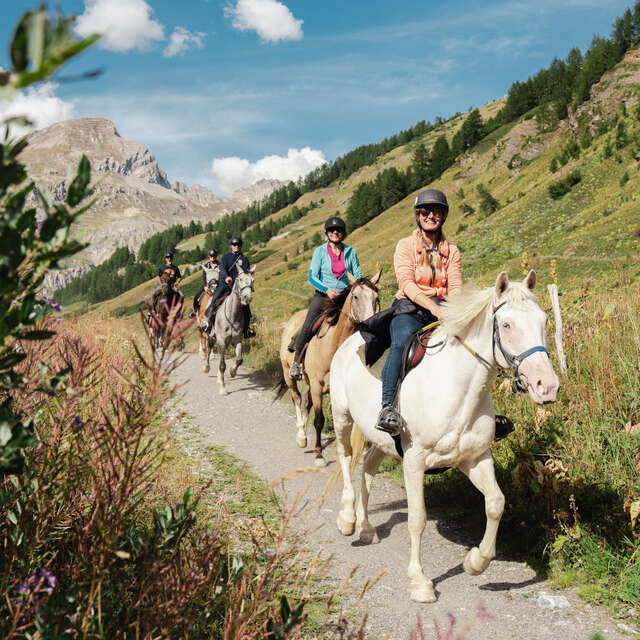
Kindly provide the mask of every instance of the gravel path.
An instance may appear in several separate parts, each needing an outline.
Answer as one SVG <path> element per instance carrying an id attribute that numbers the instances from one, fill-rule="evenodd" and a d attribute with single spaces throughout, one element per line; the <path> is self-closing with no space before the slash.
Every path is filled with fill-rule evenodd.
<path id="1" fill-rule="evenodd" d="M 335 521 L 339 507 L 339 492 L 329 491 L 324 504 L 318 505 L 328 475 L 335 467 L 336 453 L 333 444 L 327 447 L 328 472 L 291 473 L 313 466 L 313 448 L 299 449 L 295 442 L 295 419 L 289 404 L 271 402 L 273 395 L 252 372 L 242 366 L 236 379 L 227 379 L 228 396 L 219 396 L 216 378 L 217 362 L 212 360 L 212 373 L 203 374 L 199 357 L 191 354 L 175 374 L 184 383 L 181 404 L 199 430 L 199 440 L 204 446 L 217 445 L 247 463 L 249 469 L 269 483 L 285 477 L 284 489 L 290 499 L 303 493 L 309 507 L 296 519 L 295 526 L 310 533 L 310 545 L 323 547 L 333 558 L 327 575 L 338 586 L 357 565 L 354 583 L 361 585 L 385 572 L 365 597 L 369 610 L 368 627 L 374 637 L 395 640 L 408 640 L 419 616 L 422 620 L 426 638 L 436 637 L 432 620 L 437 621 L 442 632 L 449 627 L 449 613 L 456 618 L 456 633 L 470 625 L 464 639 L 588 640 L 597 632 L 607 639 L 640 637 L 637 633 L 607 616 L 605 610 L 587 605 L 570 591 L 556 591 L 526 565 L 500 555 L 500 536 L 498 540 L 498 556 L 483 575 L 472 577 L 465 574 L 461 565 L 466 549 L 479 541 L 483 532 L 463 532 L 448 522 L 446 512 L 430 509 L 422 544 L 425 573 L 433 579 L 438 601 L 434 604 L 418 604 L 409 600 L 406 572 L 409 552 L 406 499 L 403 489 L 387 480 L 376 478 L 370 501 L 370 520 L 377 528 L 380 544 L 363 546 L 355 537 L 344 537 L 338 532 Z M 477 614 L 482 607 L 492 618 Z"/>

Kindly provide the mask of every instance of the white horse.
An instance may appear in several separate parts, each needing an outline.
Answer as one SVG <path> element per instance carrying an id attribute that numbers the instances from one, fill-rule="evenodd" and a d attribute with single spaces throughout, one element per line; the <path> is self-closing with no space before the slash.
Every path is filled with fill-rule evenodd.
<path id="1" fill-rule="evenodd" d="M 496 373 L 508 370 L 527 390 L 532 400 L 539 404 L 555 401 L 559 383 L 548 356 L 546 336 L 546 317 L 532 293 L 536 281 L 535 272 L 530 271 L 523 283 L 510 283 L 505 272 L 498 276 L 495 287 L 454 296 L 443 305 L 442 323 L 430 340 L 431 344 L 444 343 L 427 356 L 403 380 L 399 396 L 399 408 L 404 421 L 401 436 L 411 549 L 408 573 L 411 583 L 411 599 L 420 602 L 434 602 L 436 598 L 432 583 L 423 573 L 420 546 L 426 520 L 423 476 L 426 469 L 448 466 L 458 467 L 484 495 L 487 523 L 482 542 L 466 554 L 463 565 L 467 574 L 476 575 L 483 572 L 495 556 L 496 534 L 506 501 L 496 481 L 490 446 L 494 438 L 495 418 L 490 389 Z M 366 368 L 356 352 L 364 341 L 357 332 L 343 343 L 333 358 L 330 374 L 331 401 L 338 455 L 343 478 L 342 507 L 337 520 L 338 527 L 345 536 L 356 532 L 364 543 L 379 542 L 375 530 L 368 521 L 367 504 L 373 478 L 384 455 L 399 457 L 392 436 L 374 428 L 380 408 L 381 384 Z M 354 513 L 354 492 L 350 475 L 352 452 L 350 437 L 354 421 L 371 445 L 362 465 L 361 487 L 357 507 Z"/>
<path id="2" fill-rule="evenodd" d="M 212 344 L 215 339 L 219 361 L 218 381 L 220 395 L 228 395 L 224 380 L 224 373 L 226 369 L 225 352 L 228 345 L 234 345 L 236 359 L 229 372 L 231 377 L 235 377 L 238 368 L 242 363 L 243 315 L 242 306 L 251 304 L 253 287 L 255 265 L 247 272 L 238 264 L 238 274 L 234 282 L 231 292 L 220 306 L 216 313 L 215 321 L 209 333 L 205 355 L 204 371 L 208 372 Z"/>

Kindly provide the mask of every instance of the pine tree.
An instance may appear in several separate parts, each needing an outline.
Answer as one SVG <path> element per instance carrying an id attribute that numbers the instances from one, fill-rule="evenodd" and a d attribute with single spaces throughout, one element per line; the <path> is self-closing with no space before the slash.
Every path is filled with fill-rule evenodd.
<path id="1" fill-rule="evenodd" d="M 442 174 L 452 163 L 452 155 L 451 150 L 445 136 L 441 135 L 436 141 L 431 153 L 431 166 L 433 179 L 439 178 Z"/>
<path id="2" fill-rule="evenodd" d="M 415 148 L 412 159 L 411 170 L 412 168 L 411 185 L 412 189 L 417 189 L 431 182 L 431 164 L 429 154 L 424 143 L 420 142 Z"/>

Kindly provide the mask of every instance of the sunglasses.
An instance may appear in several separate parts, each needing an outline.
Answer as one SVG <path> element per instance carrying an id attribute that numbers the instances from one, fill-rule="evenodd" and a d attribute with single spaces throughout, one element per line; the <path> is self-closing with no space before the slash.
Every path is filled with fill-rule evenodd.
<path id="1" fill-rule="evenodd" d="M 327 233 L 331 233 L 336 232 L 343 233 L 343 230 L 340 228 L 329 228 L 328 230 L 327 228 Z"/>
<path id="2" fill-rule="evenodd" d="M 432 215 L 437 218 L 441 218 L 445 215 L 443 211 L 439 209 L 420 209 L 415 212 L 419 215 L 426 218 Z"/>
<path id="3" fill-rule="evenodd" d="M 230 246 L 240 246 L 240 244 L 238 243 L 230 243 Z"/>

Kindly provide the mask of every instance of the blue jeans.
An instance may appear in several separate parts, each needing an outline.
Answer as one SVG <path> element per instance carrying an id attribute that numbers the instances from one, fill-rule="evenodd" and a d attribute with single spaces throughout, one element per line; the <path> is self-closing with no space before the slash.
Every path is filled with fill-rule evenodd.
<path id="1" fill-rule="evenodd" d="M 385 363 L 382 373 L 382 404 L 392 403 L 402 366 L 402 358 L 405 346 L 412 335 L 425 325 L 424 320 L 417 314 L 411 313 L 396 315 L 391 321 L 390 329 L 391 341 L 390 350 Z"/>

